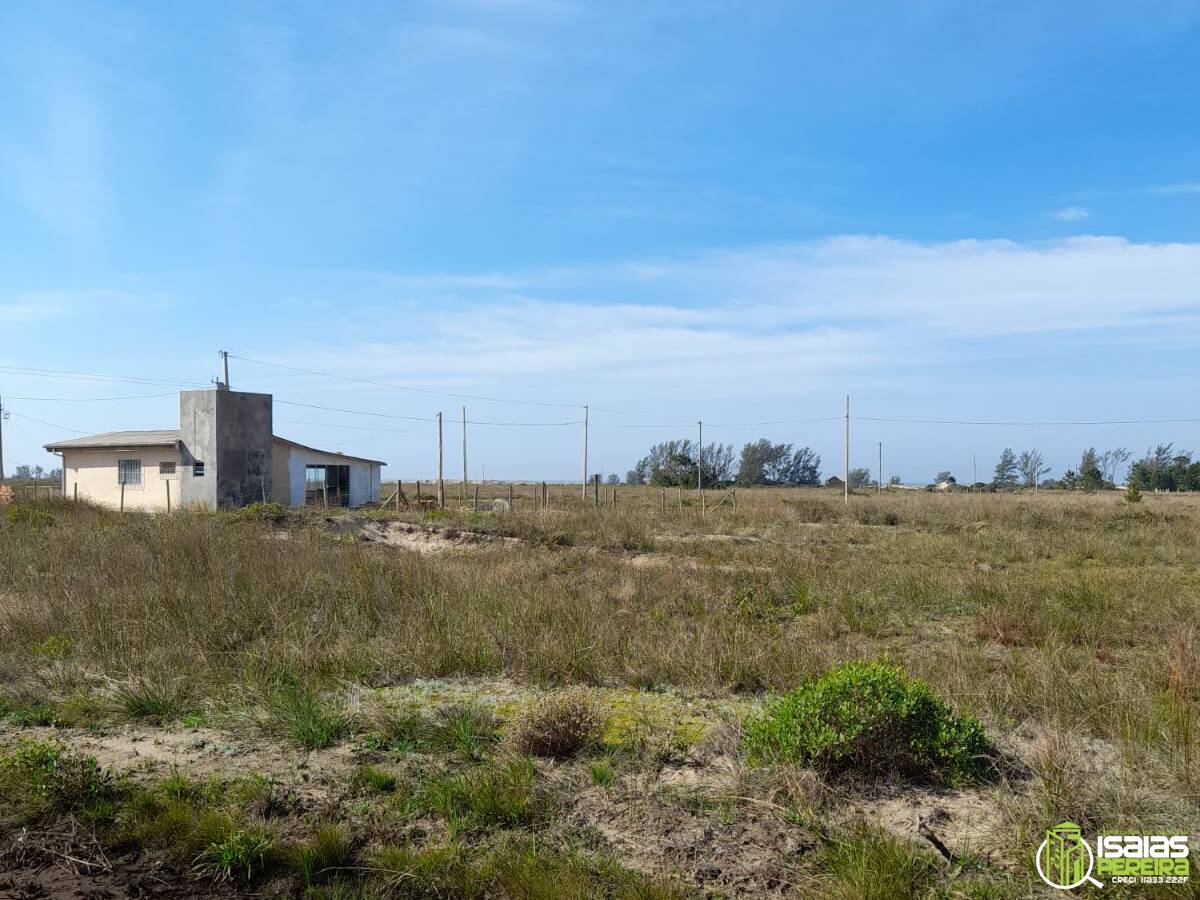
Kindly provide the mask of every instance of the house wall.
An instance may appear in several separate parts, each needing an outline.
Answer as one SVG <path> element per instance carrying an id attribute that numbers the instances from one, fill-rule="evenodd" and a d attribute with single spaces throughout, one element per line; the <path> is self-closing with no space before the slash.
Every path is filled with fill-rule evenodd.
<path id="1" fill-rule="evenodd" d="M 181 486 L 186 504 L 217 508 L 235 507 L 272 497 L 272 400 L 270 395 L 216 389 L 180 392 L 180 431 L 186 459 Z M 195 462 L 204 462 L 204 475 L 195 476 Z"/>
<path id="2" fill-rule="evenodd" d="M 306 491 L 305 470 L 307 465 L 348 465 L 350 470 L 350 505 L 355 507 L 378 501 L 381 488 L 381 465 L 348 459 L 339 455 L 305 449 L 280 441 L 274 441 L 273 464 L 276 479 L 280 479 L 286 472 L 286 501 L 283 492 L 276 490 L 276 501 L 297 507 L 304 504 Z"/>
<path id="3" fill-rule="evenodd" d="M 124 509 L 137 510 L 166 510 L 168 500 L 168 483 L 172 510 L 179 508 L 181 503 L 180 478 L 181 454 L 173 447 L 147 448 L 128 450 L 94 449 L 63 450 L 62 454 L 64 496 L 72 498 L 77 488 L 79 498 L 113 508 L 120 508 L 122 488 L 118 482 L 118 459 L 140 459 L 142 464 L 142 485 L 125 485 Z M 175 462 L 176 475 L 162 475 L 158 466 L 163 462 Z"/>

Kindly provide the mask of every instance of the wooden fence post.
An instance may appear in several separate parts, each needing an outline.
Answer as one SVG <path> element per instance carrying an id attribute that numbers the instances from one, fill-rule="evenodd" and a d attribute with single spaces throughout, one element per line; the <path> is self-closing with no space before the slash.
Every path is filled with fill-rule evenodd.
<path id="1" fill-rule="evenodd" d="M 479 486 L 478 484 L 473 487 L 473 512 L 478 512 L 479 490 Z"/>
<path id="2" fill-rule="evenodd" d="M 665 495 L 665 488 L 660 490 L 660 512 L 665 513 L 665 506 L 666 502 Z"/>
<path id="3" fill-rule="evenodd" d="M 76 481 L 73 485 L 73 502 L 78 503 L 78 484 Z"/>
<path id="4" fill-rule="evenodd" d="M 514 498 L 513 495 L 513 485 L 511 481 L 508 484 L 508 495 L 509 511 L 511 512 L 513 509 Z"/>
<path id="5" fill-rule="evenodd" d="M 593 504 L 595 508 L 599 508 L 599 474 L 595 474 L 593 482 Z"/>
<path id="6" fill-rule="evenodd" d="M 120 487 L 120 511 L 123 512 L 125 503 L 125 483 L 126 482 L 122 481 Z"/>
<path id="7" fill-rule="evenodd" d="M 166 494 L 166 508 L 168 513 L 172 512 L 171 511 L 171 499 L 170 482 L 169 478 L 165 480 Z"/>

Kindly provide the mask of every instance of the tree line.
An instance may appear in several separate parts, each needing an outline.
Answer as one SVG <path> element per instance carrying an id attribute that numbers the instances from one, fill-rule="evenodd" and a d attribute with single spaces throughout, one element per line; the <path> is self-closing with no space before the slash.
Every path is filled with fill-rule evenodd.
<path id="1" fill-rule="evenodd" d="M 1121 473 L 1121 467 L 1130 460 L 1132 453 L 1127 448 L 1121 447 L 1101 451 L 1093 446 L 1082 451 L 1079 465 L 1066 469 L 1059 478 L 1047 478 L 1051 470 L 1040 451 L 1032 449 L 1017 453 L 1011 448 L 1004 448 L 995 467 L 990 484 L 979 483 L 975 486 L 996 489 L 1034 488 L 1090 491 L 1115 488 Z M 1145 489 L 1170 491 L 1187 490 L 1200 490 L 1200 461 L 1194 461 L 1192 451 L 1175 450 L 1171 442 L 1148 449 L 1145 456 L 1130 463 L 1124 474 L 1125 482 Z M 940 472 L 936 478 L 937 482 L 957 483 L 949 472 Z"/>
<path id="2" fill-rule="evenodd" d="M 702 452 L 699 443 L 686 439 L 665 441 L 651 447 L 649 451 L 626 475 L 626 484 L 671 487 L 696 487 L 699 474 L 706 486 L 791 486 L 820 485 L 821 457 L 808 446 L 797 448 L 791 443 L 773 443 L 765 438 L 745 443 L 735 465 L 734 445 L 715 442 L 705 445 Z"/>

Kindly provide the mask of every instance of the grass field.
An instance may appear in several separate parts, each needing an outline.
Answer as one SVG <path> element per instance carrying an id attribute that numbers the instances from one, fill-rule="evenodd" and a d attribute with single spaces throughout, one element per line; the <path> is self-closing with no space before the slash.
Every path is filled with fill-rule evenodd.
<path id="1" fill-rule="evenodd" d="M 46 498 L 0 508 L 0 830 L 23 836 L 0 855 L 0 889 L 67 897 L 79 878 L 131 893 L 151 878 L 184 896 L 241 894 L 326 897 L 724 896 L 1016 898 L 1043 893 L 1032 859 L 1046 828 L 1068 819 L 1093 832 L 1193 834 L 1200 825 L 1200 497 L 1151 495 L 1132 505 L 1117 494 L 856 495 L 848 508 L 824 490 L 752 490 L 706 498 L 625 486 L 601 509 L 561 486 L 541 512 L 524 485 L 512 511 L 489 511 L 508 488 L 489 485 L 480 510 L 336 512 L 258 508 L 223 514 L 123 515 Z M 979 719 L 990 746 L 979 775 L 964 782 L 855 763 L 834 771 L 807 758 L 754 758 L 743 735 L 781 696 L 851 660 L 881 660 L 926 684 L 954 713 Z M 1198 880 L 1149 890 L 1176 896 L 1200 896 Z M 1109 885 L 1104 896 L 1144 896 L 1147 888 Z"/>

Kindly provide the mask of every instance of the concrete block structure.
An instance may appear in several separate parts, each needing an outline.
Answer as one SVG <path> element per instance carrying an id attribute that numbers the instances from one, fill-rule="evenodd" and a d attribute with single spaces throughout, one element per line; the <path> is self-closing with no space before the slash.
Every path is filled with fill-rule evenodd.
<path id="1" fill-rule="evenodd" d="M 49 444 L 45 449 L 63 455 L 63 494 L 122 509 L 162 510 L 184 508 L 224 509 L 270 500 L 287 505 L 317 504 L 359 506 L 379 501 L 382 461 L 316 449 L 273 435 L 272 395 L 232 391 L 222 388 L 181 392 L 179 430 L 111 432 Z"/>

